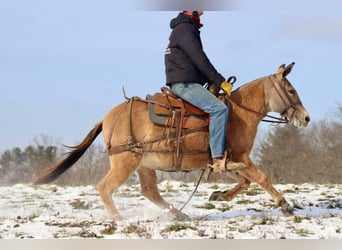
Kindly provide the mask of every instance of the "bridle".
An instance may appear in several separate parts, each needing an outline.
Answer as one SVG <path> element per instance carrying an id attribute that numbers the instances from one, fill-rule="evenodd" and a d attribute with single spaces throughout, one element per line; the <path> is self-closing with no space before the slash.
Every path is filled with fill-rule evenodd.
<path id="1" fill-rule="evenodd" d="M 281 117 L 276 117 L 263 112 L 260 112 L 243 105 L 236 102 L 229 96 L 227 95 L 224 96 L 227 102 L 231 102 L 235 104 L 241 108 L 249 112 L 257 114 L 261 116 L 269 118 L 270 119 L 262 119 L 263 122 L 276 123 L 281 123 L 288 124 L 295 114 L 295 107 L 296 105 L 300 105 L 301 103 L 300 101 L 296 103 L 292 101 L 292 100 L 285 87 L 285 82 L 284 84 L 277 78 L 275 74 L 268 76 L 273 85 L 273 86 L 286 107 L 284 111 L 280 113 Z M 293 111 L 289 119 L 283 116 L 292 107 Z"/>
<path id="2" fill-rule="evenodd" d="M 272 83 L 280 98 L 286 107 L 284 111 L 279 114 L 283 117 L 284 117 L 284 114 L 288 112 L 289 108 L 293 110 L 291 115 L 289 115 L 289 119 L 292 120 L 295 114 L 296 110 L 295 111 L 295 106 L 300 105 L 302 105 L 301 101 L 299 99 L 298 102 L 293 102 L 293 101 L 287 90 L 285 86 L 287 79 L 286 81 L 285 77 L 283 81 L 281 81 L 277 78 L 275 74 L 274 75 L 270 75 L 269 77 Z"/>

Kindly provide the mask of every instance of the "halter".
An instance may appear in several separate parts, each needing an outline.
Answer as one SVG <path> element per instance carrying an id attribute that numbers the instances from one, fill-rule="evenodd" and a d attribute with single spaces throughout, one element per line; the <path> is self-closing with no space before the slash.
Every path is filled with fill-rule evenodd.
<path id="1" fill-rule="evenodd" d="M 273 84 L 274 87 L 282 101 L 286 107 L 285 110 L 280 114 L 283 118 L 283 116 L 288 110 L 292 108 L 293 110 L 292 114 L 289 116 L 290 120 L 292 120 L 294 115 L 295 115 L 295 107 L 296 105 L 300 105 L 303 104 L 299 101 L 294 103 L 286 88 L 285 86 L 287 82 L 281 81 L 277 78 L 275 74 L 269 76 L 270 79 Z"/>

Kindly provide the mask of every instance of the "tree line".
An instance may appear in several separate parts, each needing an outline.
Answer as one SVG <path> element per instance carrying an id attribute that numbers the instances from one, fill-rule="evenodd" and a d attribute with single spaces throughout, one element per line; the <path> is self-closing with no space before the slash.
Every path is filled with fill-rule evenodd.
<path id="1" fill-rule="evenodd" d="M 35 136 L 32 144 L 23 149 L 16 147 L 3 152 L 0 157 L 0 185 L 9 185 L 19 183 L 29 183 L 46 168 L 56 163 L 64 157 L 68 150 L 65 146 L 61 146 L 59 142 L 55 141 L 50 137 L 45 135 Z M 87 151 L 80 159 L 73 168 L 69 169 L 66 174 L 61 176 L 56 183 L 60 185 L 82 185 L 95 184 L 96 181 L 100 180 L 109 169 L 109 163 L 108 158 L 103 152 L 102 146 L 98 144 L 94 144 L 89 147 Z"/>
<path id="2" fill-rule="evenodd" d="M 289 126 L 279 126 L 273 127 L 259 136 L 254 148 L 252 157 L 257 166 L 267 174 L 273 183 L 342 183 L 342 105 L 338 105 L 336 111 L 323 120 L 313 122 L 306 129 Z M 66 154 L 66 149 L 50 137 L 42 135 L 34 138 L 33 143 L 24 148 L 15 147 L 4 151 L 0 157 L 0 185 L 9 185 L 19 183 L 28 183 L 45 168 L 59 161 Z M 104 146 L 94 143 L 86 152 L 76 164 L 58 179 L 55 183 L 59 185 L 94 185 L 104 177 L 108 171 L 110 166 L 108 157 L 104 152 Z M 200 172 L 196 171 L 187 173 L 171 173 L 158 171 L 159 180 L 170 179 L 194 182 L 199 178 Z M 232 182 L 229 178 L 223 174 L 212 174 L 209 181 L 219 181 Z M 137 176 L 133 175 L 129 182 L 137 182 Z"/>

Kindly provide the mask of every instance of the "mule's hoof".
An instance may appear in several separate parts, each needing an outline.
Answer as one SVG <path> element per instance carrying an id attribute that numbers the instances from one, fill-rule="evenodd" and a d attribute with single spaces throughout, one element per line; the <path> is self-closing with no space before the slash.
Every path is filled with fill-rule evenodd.
<path id="1" fill-rule="evenodd" d="M 288 204 L 288 203 L 283 197 L 282 201 L 281 199 L 277 205 L 280 207 L 283 214 L 283 215 L 287 217 L 295 215 L 294 214 L 294 208 Z"/>
<path id="2" fill-rule="evenodd" d="M 294 215 L 294 208 L 291 206 L 287 204 L 286 206 L 282 206 L 281 209 L 282 212 L 284 216 L 289 217 Z"/>
<path id="3" fill-rule="evenodd" d="M 189 221 L 190 219 L 190 217 L 184 213 L 178 210 L 174 210 L 170 211 L 170 213 L 175 220 L 180 221 Z"/>
<path id="4" fill-rule="evenodd" d="M 288 204 L 285 200 L 282 200 L 279 205 L 284 216 L 289 217 L 294 215 L 294 208 Z"/>
<path id="5" fill-rule="evenodd" d="M 209 198 L 209 201 L 226 201 L 226 198 L 224 197 L 222 192 L 220 191 L 216 191 L 212 193 Z"/>
<path id="6" fill-rule="evenodd" d="M 120 221 L 124 220 L 122 216 L 117 214 L 113 215 L 109 214 L 108 216 L 110 220 L 116 221 Z"/>

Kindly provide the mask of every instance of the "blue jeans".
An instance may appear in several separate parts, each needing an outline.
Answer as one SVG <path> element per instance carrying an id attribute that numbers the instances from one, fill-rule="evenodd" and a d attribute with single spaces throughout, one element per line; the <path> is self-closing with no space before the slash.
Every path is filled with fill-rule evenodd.
<path id="1" fill-rule="evenodd" d="M 211 153 L 213 158 L 222 157 L 226 148 L 225 146 L 229 111 L 227 106 L 201 85 L 197 83 L 176 83 L 171 85 L 171 89 L 175 94 L 184 100 L 190 103 L 208 113 L 210 117 L 209 131 L 210 139 L 210 145 Z"/>

